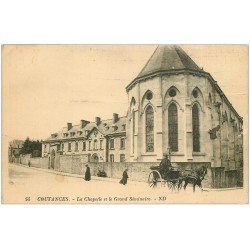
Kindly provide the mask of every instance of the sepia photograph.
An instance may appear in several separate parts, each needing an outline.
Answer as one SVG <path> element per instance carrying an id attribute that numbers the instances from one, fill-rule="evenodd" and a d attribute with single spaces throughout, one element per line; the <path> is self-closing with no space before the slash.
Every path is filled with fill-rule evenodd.
<path id="1" fill-rule="evenodd" d="M 190 249 L 199 248 L 203 250 L 220 249 L 249 249 L 249 227 L 250 223 L 249 198 L 249 29 L 249 1 L 183 1 L 134 1 L 62 0 L 58 1 L 4 0 L 0 2 L 1 86 L 1 177 L 0 232 L 2 249 L 34 250 L 55 249 L 122 249 Z"/>
<path id="2" fill-rule="evenodd" d="M 2 203 L 13 204 L 181 204 L 189 203 L 208 204 L 220 203 L 248 204 L 248 45 L 187 45 L 183 44 L 127 45 L 16 45 L 7 44 L 2 47 Z"/>

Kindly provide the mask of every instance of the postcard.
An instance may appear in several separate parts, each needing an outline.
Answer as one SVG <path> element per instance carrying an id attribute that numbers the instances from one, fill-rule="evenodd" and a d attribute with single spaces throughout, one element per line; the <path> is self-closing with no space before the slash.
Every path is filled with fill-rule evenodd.
<path id="1" fill-rule="evenodd" d="M 174 45 L 170 44 L 148 45 L 18 45 L 6 44 L 2 47 L 2 203 L 7 204 L 180 204 L 190 203 L 207 204 L 227 203 L 232 204 L 248 204 L 248 49 L 248 45 Z"/>

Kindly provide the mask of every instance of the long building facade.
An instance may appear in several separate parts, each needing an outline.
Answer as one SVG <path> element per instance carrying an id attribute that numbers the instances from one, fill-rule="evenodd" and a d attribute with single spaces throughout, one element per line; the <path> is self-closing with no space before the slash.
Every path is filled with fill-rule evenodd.
<path id="1" fill-rule="evenodd" d="M 215 178 L 218 182 L 213 185 L 218 188 L 224 181 L 231 182 L 242 180 L 243 168 L 243 120 L 231 104 L 212 76 L 197 66 L 180 46 L 160 45 L 155 51 L 139 74 L 126 88 L 129 102 L 127 114 L 124 118 L 114 113 L 112 119 L 102 121 L 98 116 L 94 122 L 82 120 L 80 125 L 73 126 L 69 122 L 65 128 L 53 134 L 43 142 L 42 157 L 50 157 L 52 161 L 56 154 L 81 154 L 86 156 L 86 161 L 93 162 L 160 162 L 164 154 L 169 154 L 173 163 L 187 167 L 204 164 L 209 165 Z"/>
<path id="2" fill-rule="evenodd" d="M 102 121 L 100 117 L 96 117 L 95 122 L 81 120 L 81 124 L 73 126 L 72 123 L 67 123 L 66 127 L 56 133 L 52 134 L 47 140 L 43 141 L 42 152 L 42 157 L 51 157 L 52 166 L 56 154 L 63 155 L 81 155 L 85 156 L 86 162 L 117 162 L 115 161 L 124 162 L 125 160 L 126 130 L 126 117 L 120 117 L 115 112 L 112 119 Z"/>

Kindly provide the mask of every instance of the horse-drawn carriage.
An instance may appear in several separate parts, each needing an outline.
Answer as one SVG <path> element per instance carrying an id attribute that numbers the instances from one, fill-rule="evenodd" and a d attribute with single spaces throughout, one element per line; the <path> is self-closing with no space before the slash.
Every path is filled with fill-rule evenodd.
<path id="1" fill-rule="evenodd" d="M 182 172 L 176 169 L 172 168 L 168 171 L 162 171 L 160 167 L 150 167 L 151 171 L 148 177 L 148 182 L 150 187 L 153 188 L 160 184 L 160 186 L 165 186 L 167 185 L 169 189 L 173 190 L 177 189 L 178 190 L 182 188 L 183 179 L 183 175 Z"/>
<path id="2" fill-rule="evenodd" d="M 207 173 L 207 167 L 203 166 L 193 171 L 189 171 L 185 172 L 181 171 L 180 169 L 171 167 L 169 170 L 165 171 L 162 168 L 158 167 L 150 167 L 151 171 L 148 177 L 148 183 L 151 188 L 155 188 L 159 183 L 161 187 L 167 185 L 170 190 L 180 190 L 183 186 L 185 190 L 188 184 L 192 184 L 193 188 L 193 191 L 195 191 L 195 187 L 196 185 L 200 187 L 202 190 L 202 184 L 201 186 L 202 181 Z"/>

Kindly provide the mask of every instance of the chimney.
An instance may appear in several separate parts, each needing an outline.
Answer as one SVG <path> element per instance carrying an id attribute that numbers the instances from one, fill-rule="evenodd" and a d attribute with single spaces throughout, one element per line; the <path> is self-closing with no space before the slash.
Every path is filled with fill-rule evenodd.
<path id="1" fill-rule="evenodd" d="M 89 123 L 91 123 L 89 121 L 85 120 L 81 120 L 81 128 L 83 128 Z"/>
<path id="2" fill-rule="evenodd" d="M 116 123 L 119 119 L 119 115 L 117 113 L 113 113 L 113 123 Z"/>
<path id="3" fill-rule="evenodd" d="M 101 118 L 99 117 L 95 117 L 95 121 L 96 125 L 99 125 L 101 122 Z"/>
<path id="4" fill-rule="evenodd" d="M 69 123 L 68 121 L 67 126 L 68 132 L 72 127 L 72 123 Z"/>

